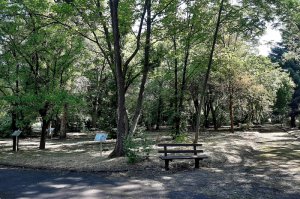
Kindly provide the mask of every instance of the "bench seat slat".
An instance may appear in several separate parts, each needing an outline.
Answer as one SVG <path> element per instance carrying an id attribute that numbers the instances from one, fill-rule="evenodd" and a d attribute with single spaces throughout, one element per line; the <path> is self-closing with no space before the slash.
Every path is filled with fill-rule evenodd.
<path id="1" fill-rule="evenodd" d="M 159 158 L 163 160 L 167 160 L 180 159 L 204 159 L 209 157 L 205 155 L 195 155 L 193 156 L 160 156 Z"/>
<path id="2" fill-rule="evenodd" d="M 194 152 L 199 153 L 203 153 L 203 150 L 159 150 L 158 153 L 196 153 Z"/>
<path id="3" fill-rule="evenodd" d="M 202 146 L 202 144 L 196 143 L 197 144 L 191 143 L 192 144 L 178 143 L 160 143 L 162 144 L 158 144 L 158 146 Z"/>

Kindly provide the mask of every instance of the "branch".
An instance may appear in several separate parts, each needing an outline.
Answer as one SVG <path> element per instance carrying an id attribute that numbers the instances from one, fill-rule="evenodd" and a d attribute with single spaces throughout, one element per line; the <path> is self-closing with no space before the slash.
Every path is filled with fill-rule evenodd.
<path id="1" fill-rule="evenodd" d="M 174 3 L 174 0 L 170 0 L 163 8 L 154 15 L 153 16 L 151 19 L 152 23 L 156 17 L 161 14 L 162 14 L 165 9 L 167 9 L 168 6 L 169 8 L 169 4 L 170 6 L 173 1 Z"/>
<path id="2" fill-rule="evenodd" d="M 140 49 L 140 45 L 141 33 L 144 20 L 144 17 L 146 12 L 147 0 L 145 0 L 145 2 L 142 15 L 141 18 L 140 24 L 139 27 L 138 36 L 137 34 L 136 48 L 129 58 L 128 59 L 124 64 L 124 73 L 125 75 L 128 68 L 129 63 L 130 63 L 135 56 L 139 50 Z"/>
<path id="3" fill-rule="evenodd" d="M 110 39 L 109 32 L 108 28 L 104 20 L 101 20 L 101 23 L 104 30 L 105 39 L 106 41 L 109 52 L 109 55 L 111 59 L 111 62 L 114 62 L 112 47 Z M 98 12 L 100 19 L 104 18 L 103 17 L 103 15 L 100 9 L 100 2 L 101 1 L 97 0 L 96 4 L 98 11 Z"/>
<path id="4" fill-rule="evenodd" d="M 139 77 L 142 72 L 143 71 L 139 71 L 139 72 L 127 81 L 125 87 L 125 93 L 127 91 L 130 86 L 134 81 L 135 79 Z"/>
<path id="5" fill-rule="evenodd" d="M 7 96 L 7 95 L 2 88 L 0 88 L 0 92 L 5 96 Z"/>
<path id="6" fill-rule="evenodd" d="M 97 42 L 88 36 L 81 32 L 75 29 L 72 26 L 62 22 L 55 18 L 51 16 L 49 16 L 42 14 L 38 13 L 34 13 L 34 15 L 40 16 L 48 19 L 52 19 L 53 20 L 59 24 L 68 28 L 72 30 L 81 36 L 95 43 L 97 43 Z"/>

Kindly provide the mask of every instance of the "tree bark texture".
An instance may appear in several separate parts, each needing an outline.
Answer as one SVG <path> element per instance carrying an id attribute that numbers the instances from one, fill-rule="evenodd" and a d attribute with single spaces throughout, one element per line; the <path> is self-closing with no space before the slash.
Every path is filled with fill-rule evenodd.
<path id="1" fill-rule="evenodd" d="M 117 139 L 115 147 L 113 151 L 109 156 L 112 157 L 117 157 L 124 156 L 125 154 L 124 144 L 126 133 L 126 123 L 125 125 L 126 119 L 125 94 L 125 77 L 122 70 L 122 61 L 121 56 L 120 37 L 119 27 L 118 14 L 118 8 L 119 0 L 111 0 L 109 1 L 110 5 L 110 10 L 111 14 L 112 26 L 114 45 L 114 50 L 115 70 L 116 76 L 118 104 L 117 113 Z"/>

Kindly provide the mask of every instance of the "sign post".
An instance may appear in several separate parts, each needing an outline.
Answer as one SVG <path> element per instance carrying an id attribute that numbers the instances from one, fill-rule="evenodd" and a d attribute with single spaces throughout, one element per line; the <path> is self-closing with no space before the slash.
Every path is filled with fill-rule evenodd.
<path id="1" fill-rule="evenodd" d="M 18 139 L 19 135 L 23 132 L 19 130 L 17 130 L 12 133 L 13 141 L 13 151 L 18 151 L 19 149 L 19 137 Z"/>
<path id="2" fill-rule="evenodd" d="M 93 140 L 100 142 L 100 156 L 102 156 L 102 154 L 103 148 L 102 143 L 105 142 L 108 135 L 107 133 L 96 133 L 95 139 Z"/>

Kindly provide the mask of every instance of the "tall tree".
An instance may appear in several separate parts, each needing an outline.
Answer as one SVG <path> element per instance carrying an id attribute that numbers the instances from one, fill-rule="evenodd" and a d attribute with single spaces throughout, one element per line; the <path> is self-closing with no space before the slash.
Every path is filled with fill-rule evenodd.
<path id="1" fill-rule="evenodd" d="M 213 58 L 218 34 L 221 21 L 221 16 L 223 9 L 224 4 L 224 0 L 221 0 L 220 7 L 218 14 L 215 31 L 214 33 L 212 45 L 210 53 L 208 65 L 203 84 L 202 94 L 200 100 L 199 107 L 196 120 L 196 130 L 195 134 L 194 143 L 197 143 L 198 141 L 199 134 L 200 128 L 200 122 L 202 105 L 204 100 L 204 95 L 206 91 L 208 80 L 210 73 L 213 61 Z"/>
<path id="2" fill-rule="evenodd" d="M 146 37 L 145 45 L 144 50 L 144 61 L 142 74 L 142 78 L 139 90 L 139 93 L 137 101 L 136 110 L 135 110 L 131 125 L 130 132 L 129 130 L 129 135 L 133 135 L 136 130 L 137 125 L 140 117 L 143 101 L 144 96 L 145 86 L 150 68 L 150 58 L 151 38 L 151 27 L 152 23 L 151 14 L 151 0 L 147 0 L 145 1 L 147 13 L 146 19 L 147 17 Z"/>

